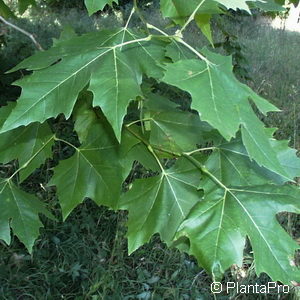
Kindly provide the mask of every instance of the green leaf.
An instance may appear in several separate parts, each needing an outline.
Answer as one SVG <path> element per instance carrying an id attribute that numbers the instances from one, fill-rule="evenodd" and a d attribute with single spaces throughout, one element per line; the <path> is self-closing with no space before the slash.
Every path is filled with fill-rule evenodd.
<path id="1" fill-rule="evenodd" d="M 117 3 L 118 5 L 118 0 L 85 0 L 85 5 L 88 11 L 89 15 L 91 15 L 96 12 L 103 9 L 106 5 L 108 5 L 112 6 L 113 2 Z"/>
<path id="2" fill-rule="evenodd" d="M 128 159 L 133 162 L 133 161 L 137 161 L 142 164 L 145 168 L 152 171 L 159 172 L 160 168 L 157 162 L 146 146 L 142 143 L 140 143 L 131 148 L 133 149 L 131 149 L 128 153 L 127 158 Z"/>
<path id="3" fill-rule="evenodd" d="M 65 220 L 73 209 L 86 198 L 91 198 L 99 205 L 105 205 L 112 208 L 116 208 L 121 190 L 122 184 L 127 175 L 124 169 L 129 170 L 122 163 L 123 156 L 120 147 L 103 115 L 92 113 L 90 115 L 91 121 L 90 121 L 88 134 L 80 138 L 83 141 L 81 146 L 77 148 L 73 146 L 75 150 L 75 154 L 69 158 L 60 162 L 58 166 L 54 168 L 54 175 L 49 184 L 57 186 L 57 193 Z M 76 113 L 81 113 L 82 110 L 86 109 L 84 102 L 82 109 L 78 109 Z M 75 119 L 77 123 L 77 116 L 75 115 Z"/>
<path id="4" fill-rule="evenodd" d="M 194 59 L 198 57 L 195 55 L 184 46 L 175 41 L 172 41 L 166 48 L 166 56 L 172 59 L 173 62 L 176 62 L 181 60 L 190 59 Z"/>
<path id="5" fill-rule="evenodd" d="M 187 220 L 183 222 L 178 231 L 177 238 L 188 237 L 190 241 L 190 254 L 196 257 L 200 265 L 213 275 L 214 280 L 220 280 L 224 272 L 233 264 L 242 265 L 243 253 L 246 235 L 249 239 L 253 250 L 255 261 L 255 267 L 257 274 L 265 272 L 275 281 L 279 281 L 285 284 L 289 284 L 293 281 L 300 281 L 300 271 L 295 267 L 294 258 L 295 252 L 299 247 L 277 222 L 276 215 L 281 211 L 300 213 L 299 200 L 300 192 L 299 188 L 292 186 L 261 185 L 253 186 L 235 187 L 236 177 L 232 174 L 233 179 L 228 178 L 228 173 L 222 174 L 221 179 L 217 179 L 221 171 L 212 170 L 206 167 L 207 177 L 201 182 L 201 186 L 204 190 L 204 200 L 198 203 L 193 209 Z M 224 171 L 224 164 L 220 170 Z"/>
<path id="6" fill-rule="evenodd" d="M 276 152 L 271 145 L 270 141 L 266 133 L 263 123 L 259 121 L 249 104 L 247 106 L 245 105 L 241 108 L 240 112 L 242 123 L 241 129 L 243 142 L 251 159 L 254 159 L 259 165 L 267 168 L 277 174 L 285 178 L 285 181 L 293 180 L 294 178 L 289 175 L 281 164 L 276 154 Z"/>
<path id="7" fill-rule="evenodd" d="M 276 183 L 279 184 L 283 184 L 284 182 L 281 177 L 258 165 L 258 164 L 251 160 L 245 148 L 240 139 L 236 139 L 236 140 L 217 146 L 205 163 L 206 168 L 212 171 L 214 175 L 226 185 L 243 186 L 247 186 Z"/>
<path id="8" fill-rule="evenodd" d="M 196 23 L 201 30 L 204 35 L 208 40 L 213 47 L 214 47 L 214 45 L 212 35 L 211 27 L 210 25 L 211 15 L 207 14 L 197 14 L 195 17 L 195 19 Z"/>
<path id="9" fill-rule="evenodd" d="M 165 56 L 165 48 L 167 43 L 162 40 L 156 39 L 152 39 L 150 43 L 138 42 L 134 44 L 126 46 L 126 50 L 125 53 L 127 56 L 133 69 L 136 70 L 136 75 L 139 80 L 143 80 L 142 79 L 140 74 L 144 74 L 149 77 L 157 79 L 161 79 L 163 76 L 164 67 L 163 63 Z M 128 30 L 126 28 L 124 36 L 125 41 L 128 40 L 135 40 L 139 39 L 143 37 L 138 31 Z"/>
<path id="10" fill-rule="evenodd" d="M 228 9 L 238 10 L 237 9 L 248 11 L 250 14 L 250 11 L 247 3 L 252 2 L 258 2 L 254 0 L 250 1 L 246 0 L 215 0 L 218 2 L 222 5 L 226 7 Z M 257 0 L 259 1 L 261 0 Z"/>
<path id="11" fill-rule="evenodd" d="M 219 14 L 223 12 L 221 9 L 229 9 L 238 10 L 236 9 L 244 10 L 250 13 L 249 7 L 258 7 L 265 11 L 273 10 L 275 6 L 276 8 L 280 7 L 281 5 L 275 4 L 273 0 L 268 0 L 267 2 L 263 0 L 212 0 L 191 0 L 187 1 L 177 0 L 161 0 L 160 3 L 161 11 L 164 17 L 168 17 L 172 19 L 176 24 L 184 25 L 185 21 L 193 14 L 196 16 L 208 14 Z"/>
<path id="12" fill-rule="evenodd" d="M 222 56 L 206 50 L 202 52 L 209 58 L 210 63 L 194 59 L 181 60 L 167 66 L 167 70 L 163 81 L 180 88 L 190 93 L 192 97 L 192 108 L 198 111 L 202 120 L 207 122 L 215 128 L 229 141 L 234 136 L 241 125 L 242 131 L 243 141 L 251 158 L 256 160 L 259 165 L 263 166 L 284 177 L 288 180 L 292 180 L 280 164 L 264 130 L 263 124 L 258 119 L 250 106 L 249 99 L 251 98 L 255 103 L 265 114 L 267 110 L 276 110 L 278 109 L 256 94 L 247 86 L 239 82 L 233 75 L 231 58 Z"/>
<path id="13" fill-rule="evenodd" d="M 0 16 L 4 17 L 6 19 L 11 18 L 15 18 L 15 16 L 9 7 L 5 4 L 3 0 L 0 0 Z"/>
<path id="14" fill-rule="evenodd" d="M 209 136 L 213 140 L 213 128 L 205 122 L 201 122 L 198 114 L 184 111 L 178 109 L 176 104 L 159 95 L 153 94 L 147 94 L 148 101 L 145 103 L 145 107 L 149 113 L 148 119 L 151 125 L 150 140 L 151 145 L 167 151 L 179 154 L 185 151 L 191 151 L 196 149 L 197 144 L 204 144 L 207 142 L 206 137 Z"/>
<path id="15" fill-rule="evenodd" d="M 240 137 L 228 143 L 223 143 L 214 147 L 214 151 L 209 157 L 206 163 L 205 162 L 206 167 L 213 171 L 214 175 L 219 179 L 222 179 L 224 184 L 231 184 L 235 186 L 258 185 L 275 183 L 280 185 L 286 183 L 286 178 L 278 175 L 263 167 L 260 167 L 255 161 L 251 161 L 251 158 L 241 140 Z M 288 147 L 288 141 L 284 140 L 278 141 L 272 138 L 274 131 L 273 129 L 266 129 L 267 134 L 272 148 L 276 154 L 278 160 L 286 172 L 291 178 L 300 177 L 300 160 L 296 154 L 296 150 Z"/>
<path id="16" fill-rule="evenodd" d="M 76 37 L 77 35 L 74 29 L 74 28 L 69 25 L 65 25 L 67 26 L 64 26 L 62 32 L 61 31 L 59 39 L 53 38 L 53 46 L 57 46 L 60 42 L 68 40 Z"/>
<path id="17" fill-rule="evenodd" d="M 199 182 L 199 173 L 189 162 L 184 159 L 180 159 L 174 167 L 165 171 L 157 176 L 145 179 L 139 179 L 134 182 L 132 188 L 121 197 L 119 209 L 125 209 L 129 211 L 128 230 L 128 251 L 131 253 L 148 241 L 153 234 L 159 233 L 164 241 L 168 243 L 172 240 L 180 223 L 185 219 L 191 209 L 200 199 L 197 189 Z"/>
<path id="18" fill-rule="evenodd" d="M 273 1 L 275 0 L 267 0 L 265 1 L 260 1 L 250 2 L 250 5 L 248 5 L 252 8 L 258 8 L 262 10 L 262 11 L 275 12 L 282 12 L 286 10 L 283 6 L 277 3 Z"/>
<path id="19" fill-rule="evenodd" d="M 269 139 L 272 147 L 275 151 L 277 154 L 278 159 L 281 163 L 281 164 L 284 168 L 291 178 L 300 177 L 300 158 L 296 156 L 297 150 L 292 148 L 288 147 L 289 141 L 285 140 L 275 140 L 273 137 L 274 129 L 268 129 L 270 128 L 266 129 L 267 134 L 270 138 Z"/>
<path id="20" fill-rule="evenodd" d="M 35 4 L 36 6 L 35 0 L 18 0 L 18 4 L 19 12 L 21 15 L 25 12 L 30 5 L 34 6 Z"/>
<path id="21" fill-rule="evenodd" d="M 52 153 L 51 149 L 54 144 L 54 137 L 47 123 L 42 124 L 34 123 L 26 127 L 22 127 L 0 134 L 0 163 L 7 163 L 14 159 L 18 159 L 20 167 L 25 167 L 20 170 L 20 180 L 22 181 L 27 177 L 37 168 L 44 163 L 46 159 L 51 157 Z M 12 103 L 0 109 L 0 127 L 11 111 L 15 107 L 15 103 Z"/>
<path id="22" fill-rule="evenodd" d="M 213 1 L 208 1 L 192 0 L 188 1 L 176 0 L 161 0 L 160 3 L 161 11 L 164 17 L 171 18 L 176 24 L 183 25 L 187 19 L 195 10 L 199 14 L 213 14 L 223 12 L 219 8 L 217 2 Z M 200 3 L 202 3 L 200 7 L 197 9 Z"/>
<path id="23" fill-rule="evenodd" d="M 4 240 L 9 245 L 11 240 L 10 235 L 10 226 L 14 233 L 26 247 L 31 254 L 35 240 L 39 235 L 39 228 L 43 227 L 43 225 L 39 219 L 38 213 L 42 213 L 49 218 L 54 219 L 52 215 L 46 209 L 42 202 L 32 195 L 21 190 L 10 181 L 3 180 L 0 184 L 0 201 L 1 205 L 0 216 L 0 239 Z"/>
<path id="24" fill-rule="evenodd" d="M 87 34 L 83 36 L 62 41 L 48 51 L 40 52 L 24 61 L 12 70 L 15 71 L 20 68 L 25 68 L 29 70 L 35 70 L 32 75 L 25 77 L 15 83 L 22 87 L 22 93 L 14 109 L 2 127 L 1 132 L 7 131 L 22 125 L 27 125 L 33 122 L 42 122 L 51 117 L 56 117 L 60 112 L 69 118 L 76 100 L 79 93 L 91 80 L 90 89 L 94 94 L 94 106 L 100 105 L 111 124 L 119 141 L 120 141 L 122 124 L 129 102 L 140 94 L 139 83 L 140 85 L 144 72 L 148 75 L 153 76 L 149 63 L 142 67 L 142 59 L 149 60 L 156 75 L 158 70 L 162 73 L 159 60 L 155 61 L 161 54 L 161 62 L 164 57 L 164 53 L 160 45 L 146 43 L 149 38 L 143 36 L 137 41 L 125 28 L 117 31 L 104 31 Z M 137 57 L 143 53 L 143 57 L 133 64 L 129 64 L 130 58 Z M 130 45 L 143 43 L 142 50 Z"/>
<path id="25" fill-rule="evenodd" d="M 94 106 L 100 106 L 114 130 L 119 141 L 121 137 L 121 130 L 124 116 L 126 115 L 128 105 L 130 101 L 135 99 L 138 95 L 141 95 L 140 87 L 134 72 L 132 69 L 130 62 L 124 54 L 117 50 L 114 49 L 106 55 L 106 59 L 98 70 L 93 73 L 90 81 L 89 90 L 93 92 L 94 96 Z"/>
<path id="26" fill-rule="evenodd" d="M 172 19 L 174 23 L 183 26 L 191 16 L 193 16 L 197 24 L 203 33 L 208 39 L 212 44 L 212 40 L 210 26 L 210 16 L 214 14 L 220 14 L 225 12 L 223 10 L 231 9 L 236 10 L 244 10 L 251 14 L 250 7 L 255 8 L 259 8 L 265 11 L 277 11 L 284 10 L 281 6 L 277 4 L 272 0 L 268 0 L 267 2 L 263 0 L 254 0 L 250 1 L 244 0 L 193 0 L 186 1 L 180 0 L 160 0 L 160 6 L 163 16 Z"/>

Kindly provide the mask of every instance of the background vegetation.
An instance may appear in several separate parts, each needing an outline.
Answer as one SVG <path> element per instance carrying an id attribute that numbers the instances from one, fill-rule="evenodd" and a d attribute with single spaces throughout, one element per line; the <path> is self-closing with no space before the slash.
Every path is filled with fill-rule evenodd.
<path id="1" fill-rule="evenodd" d="M 210 292 L 211 278 L 199 267 L 193 258 L 174 250 L 167 249 L 157 237 L 130 256 L 127 255 L 124 225 L 127 215 L 123 212 L 115 213 L 88 201 L 78 207 L 66 221 L 53 222 L 45 219 L 41 237 L 35 246 L 33 256 L 29 256 L 22 244 L 16 238 L 9 248 L 0 241 L 0 299 L 160 299 L 215 299 Z M 282 113 L 270 114 L 265 120 L 268 126 L 280 128 L 276 134 L 278 139 L 290 139 L 292 147 L 300 148 L 300 68 L 296 67 L 300 60 L 300 34 L 274 29 L 260 22 L 257 18 L 240 14 L 233 19 L 226 16 L 213 20 L 215 46 L 218 51 L 234 55 L 236 75 L 259 93 L 282 109 Z M 51 46 L 53 38 L 57 38 L 64 26 L 70 26 L 79 34 L 100 28 L 122 26 L 131 9 L 130 1 L 120 1 L 120 5 L 89 18 L 81 0 L 69 1 L 43 0 L 27 14 L 12 22 L 34 34 L 45 50 Z M 17 87 L 11 88 L 11 82 L 24 75 L 20 72 L 4 75 L 6 71 L 34 52 L 34 45 L 23 35 L 0 24 L 0 89 L 1 93 L 0 105 L 18 98 L 20 91 Z M 36 183 L 35 178 L 42 175 L 45 183 L 50 179 L 53 160 L 40 168 L 31 178 L 24 183 L 24 188 L 39 194 L 47 199 L 48 205 L 59 213 L 59 206 L 52 190 Z M 237 280 L 242 284 L 266 283 L 269 279 L 265 275 L 255 278 L 251 256 L 242 270 L 233 269 L 225 275 L 224 282 Z M 220 294 L 216 299 L 299 299 L 300 293 L 296 288 L 288 295 L 231 295 Z M 291 215 L 281 215 L 280 219 L 286 228 L 296 239 L 300 238 L 300 220 Z M 162 20 L 155 10 L 149 9 L 146 1 L 141 2 L 146 16 L 150 22 L 161 26 L 167 24 L 167 20 Z M 52 122 L 63 135 L 72 138 L 72 125 L 61 118 Z M 200 48 L 205 40 L 197 40 L 198 32 L 196 27 L 190 26 L 187 38 Z M 56 151 L 58 160 L 69 156 L 71 150 L 58 144 Z M 176 90 L 167 90 L 182 103 L 189 100 Z M 9 172 L 7 165 L 0 168 L 1 173 Z M 154 6 L 159 4 L 155 1 Z"/>

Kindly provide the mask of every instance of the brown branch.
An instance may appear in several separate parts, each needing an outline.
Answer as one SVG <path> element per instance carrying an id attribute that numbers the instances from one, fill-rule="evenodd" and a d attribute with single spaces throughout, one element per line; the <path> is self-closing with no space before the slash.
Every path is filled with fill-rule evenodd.
<path id="1" fill-rule="evenodd" d="M 37 42 L 33 35 L 34 34 L 32 34 L 17 26 L 9 22 L 1 16 L 0 15 L 0 20 L 5 24 L 10 27 L 11 27 L 16 30 L 22 33 L 30 38 L 37 48 L 38 50 L 43 51 L 45 51 L 44 50 L 41 45 Z"/>

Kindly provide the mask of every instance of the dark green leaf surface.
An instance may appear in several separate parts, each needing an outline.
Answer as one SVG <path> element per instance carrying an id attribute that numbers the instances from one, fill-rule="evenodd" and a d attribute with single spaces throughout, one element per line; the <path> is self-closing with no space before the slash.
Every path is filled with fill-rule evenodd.
<path id="1" fill-rule="evenodd" d="M 88 11 L 89 15 L 91 15 L 96 12 L 103 9 L 106 5 L 112 5 L 113 1 L 114 2 L 118 4 L 118 0 L 85 0 L 85 5 Z"/>
<path id="2" fill-rule="evenodd" d="M 17 158 L 20 168 L 8 179 L 0 180 L 0 238 L 10 244 L 10 228 L 30 251 L 42 225 L 38 217 L 39 212 L 51 217 L 41 201 L 19 189 L 14 183 L 24 179 L 50 156 L 53 140 L 65 145 L 72 156 L 59 162 L 49 185 L 55 185 L 64 219 L 86 198 L 91 198 L 99 205 L 128 210 L 128 248 L 130 253 L 149 241 L 152 235 L 159 234 L 162 240 L 194 255 L 202 266 L 218 281 L 232 264 L 242 266 L 246 240 L 251 244 L 257 273 L 266 272 L 273 280 L 285 283 L 300 282 L 300 270 L 295 266 L 294 253 L 299 247 L 278 223 L 276 215 L 281 212 L 299 213 L 299 186 L 285 184 L 300 175 L 300 161 L 286 141 L 273 140 L 274 129 L 266 129 L 253 110 L 253 105 L 264 114 L 278 109 L 235 78 L 231 59 L 204 49 L 200 52 L 184 41 L 181 34 L 193 18 L 212 44 L 210 21 L 212 15 L 223 13 L 228 9 L 241 9 L 249 12 L 249 8 L 261 6 L 268 11 L 274 6 L 274 1 L 202 0 L 161 0 L 162 14 L 184 28 L 169 36 L 159 29 L 148 24 L 149 37 L 142 31 L 128 29 L 132 24 L 130 19 L 122 29 L 97 31 L 79 36 L 67 27 L 51 49 L 36 54 L 26 59 L 9 72 L 25 69 L 33 73 L 16 82 L 23 90 L 17 102 L 0 108 L 0 163 L 6 163 Z M 67 136 L 64 140 L 53 136 L 45 121 L 62 113 L 67 119 L 72 115 L 80 146 L 73 146 Z M 112 0 L 84 0 L 90 14 L 113 4 Z M 168 92 L 165 82 L 191 94 L 192 102 L 189 108 L 188 97 L 171 86 Z M 34 0 L 19 0 L 21 13 Z M 179 103 L 184 96 L 185 112 L 175 103 Z M 6 8 L 0 0 L 0 14 Z M 170 100 L 159 94 L 170 95 Z"/>
<path id="3" fill-rule="evenodd" d="M 106 58 L 98 69 L 92 74 L 89 87 L 89 90 L 93 92 L 94 96 L 94 106 L 100 106 L 114 130 L 118 139 L 120 139 L 121 130 L 124 116 L 126 115 L 127 107 L 130 101 L 135 99 L 141 92 L 136 76 L 130 65 L 130 62 L 122 52 L 114 49 L 106 55 Z"/>
<path id="4" fill-rule="evenodd" d="M 0 134 L 0 163 L 7 163 L 15 159 L 19 160 L 19 166 L 24 168 L 20 170 L 20 181 L 24 180 L 29 175 L 37 168 L 44 163 L 46 159 L 51 157 L 52 153 L 51 149 L 54 144 L 54 137 L 47 123 L 41 124 L 37 123 L 33 123 L 26 127 L 22 127 Z M 0 109 L 0 128 L 4 121 L 15 106 L 15 102 L 10 104 Z"/>
<path id="5" fill-rule="evenodd" d="M 61 41 L 48 51 L 40 52 L 24 61 L 14 69 L 25 68 L 31 70 L 35 70 L 32 75 L 25 77 L 15 83 L 22 88 L 22 93 L 15 108 L 5 122 L 1 131 L 4 132 L 23 125 L 27 125 L 33 122 L 42 122 L 51 117 L 55 117 L 60 113 L 64 113 L 67 119 L 70 116 L 79 92 L 91 81 L 90 88 L 94 95 L 94 106 L 100 106 L 110 121 L 118 140 L 120 140 L 123 119 L 126 113 L 126 109 L 130 101 L 140 94 L 139 85 L 144 71 L 149 76 L 157 75 L 161 69 L 159 59 L 163 60 L 164 54 L 163 48 L 159 45 L 146 43 L 145 37 L 140 36 L 141 42 L 136 42 L 136 34 L 130 33 L 126 28 L 116 31 L 103 31 Z M 146 63 L 143 68 L 139 60 L 133 64 L 129 63 L 131 57 L 138 57 L 143 53 L 143 59 L 148 60 L 152 67 Z M 133 47 L 130 43 L 144 44 L 140 47 Z"/>
<path id="6" fill-rule="evenodd" d="M 32 195 L 21 190 L 10 181 L 2 181 L 0 184 L 0 200 L 1 204 L 0 217 L 0 239 L 4 240 L 9 245 L 11 240 L 10 235 L 10 226 L 14 233 L 25 246 L 31 252 L 35 241 L 39 235 L 39 228 L 43 227 L 38 215 L 40 213 L 42 213 L 48 217 L 53 219 L 52 215 L 47 210 L 42 202 Z"/>
<path id="7" fill-rule="evenodd" d="M 90 198 L 95 201 L 98 205 L 105 205 L 112 208 L 116 208 L 121 190 L 122 184 L 127 175 L 125 171 L 129 168 L 124 166 L 122 159 L 124 155 L 107 122 L 103 116 L 98 116 L 94 113 L 89 113 L 89 130 L 87 135 L 81 136 L 82 144 L 79 148 L 75 147 L 75 154 L 68 159 L 60 162 L 58 166 L 54 168 L 54 175 L 49 185 L 56 185 L 59 199 L 61 205 L 64 218 L 66 218 L 77 205 L 83 202 L 84 198 Z M 82 106 L 77 111 L 79 118 L 75 115 L 75 120 L 80 120 L 81 114 L 83 110 L 87 111 L 87 106 L 84 102 Z"/>
<path id="8" fill-rule="evenodd" d="M 164 241 L 168 243 L 172 240 L 177 229 L 180 224 L 186 217 L 193 206 L 200 200 L 199 193 L 196 188 L 199 183 L 199 173 L 186 159 L 181 159 L 175 166 L 170 169 L 166 170 L 158 176 L 145 179 L 139 179 L 134 182 L 132 188 L 122 196 L 120 203 L 120 208 L 129 210 L 128 233 L 128 247 L 129 253 L 131 253 L 148 241 L 153 234 L 159 233 Z"/>
<path id="9" fill-rule="evenodd" d="M 205 137 L 211 134 L 211 138 L 213 138 L 213 128 L 205 122 L 201 122 L 199 116 L 196 114 L 178 109 L 176 104 L 161 96 L 153 94 L 148 94 L 148 100 L 145 104 L 145 108 L 148 112 L 148 119 L 150 123 L 150 141 L 151 145 L 158 147 L 158 148 L 180 154 L 185 151 L 191 151 L 195 149 L 197 144 L 206 143 Z"/>
<path id="10" fill-rule="evenodd" d="M 30 5 L 33 5 L 34 7 L 35 3 L 36 5 L 35 0 L 18 0 L 18 4 L 19 12 L 21 15 L 25 12 Z"/>
<path id="11" fill-rule="evenodd" d="M 226 185 L 241 186 L 247 186 L 276 183 L 281 184 L 285 182 L 282 178 L 266 169 L 257 165 L 254 161 L 251 161 L 247 152 L 240 139 L 220 145 L 214 151 L 209 157 L 205 165 L 209 170 L 213 171 L 213 174 Z"/>
<path id="12" fill-rule="evenodd" d="M 177 237 L 186 236 L 190 239 L 190 254 L 194 255 L 200 264 L 213 275 L 214 279 L 219 280 L 222 276 L 225 270 L 233 264 L 242 265 L 243 251 L 245 243 L 245 237 L 248 236 L 253 249 L 257 274 L 264 272 L 271 276 L 273 280 L 289 284 L 294 280 L 300 282 L 300 271 L 295 267 L 294 258 L 295 252 L 299 247 L 279 224 L 276 218 L 277 213 L 284 211 L 300 213 L 299 200 L 300 192 L 298 187 L 286 186 L 265 185 L 237 187 L 223 184 L 223 181 L 235 183 L 235 179 L 231 180 L 234 174 L 222 173 L 220 184 L 208 178 L 200 183 L 205 193 L 204 200 L 197 204 L 188 218 L 180 227 Z"/>
<path id="13" fill-rule="evenodd" d="M 167 83 L 174 85 L 190 93 L 192 97 L 192 108 L 196 109 L 200 114 L 202 120 L 206 121 L 215 128 L 229 141 L 234 136 L 241 125 L 242 131 L 243 141 L 252 160 L 253 158 L 259 164 L 286 178 L 286 180 L 292 180 L 280 164 L 265 132 L 263 125 L 258 119 L 250 106 L 249 99 L 251 98 L 260 109 L 265 113 L 271 110 L 278 110 L 264 99 L 255 94 L 251 89 L 237 80 L 232 73 L 232 67 L 231 58 L 218 55 L 205 50 L 204 52 L 211 63 L 194 59 L 181 60 L 167 66 L 167 71 L 163 80 Z"/>

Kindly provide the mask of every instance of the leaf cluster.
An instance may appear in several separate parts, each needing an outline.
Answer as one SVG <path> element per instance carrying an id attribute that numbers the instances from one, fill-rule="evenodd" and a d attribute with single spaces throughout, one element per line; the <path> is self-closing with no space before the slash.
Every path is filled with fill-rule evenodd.
<path id="1" fill-rule="evenodd" d="M 36 53 L 9 71 L 24 69 L 32 73 L 14 83 L 23 89 L 17 103 L 9 103 L 0 109 L 0 161 L 4 164 L 16 159 L 19 165 L 14 172 L 0 182 L 0 238 L 10 244 L 10 228 L 30 252 L 42 225 L 39 219 L 39 213 L 52 217 L 41 200 L 19 188 L 19 184 L 52 155 L 51 149 L 56 142 L 64 143 L 73 149 L 74 154 L 53 168 L 54 175 L 48 185 L 56 188 L 64 220 L 86 198 L 112 209 L 128 210 L 128 249 L 130 253 L 149 241 L 156 232 L 167 245 L 178 247 L 195 256 L 197 260 L 216 280 L 221 278 L 226 269 L 235 264 L 241 266 L 246 240 L 250 240 L 254 255 L 256 272 L 269 274 L 273 280 L 289 284 L 300 281 L 300 273 L 293 257 L 299 245 L 282 229 L 275 216 L 281 212 L 299 213 L 299 189 L 295 184 L 295 178 L 300 176 L 300 161 L 286 142 L 273 139 L 274 129 L 266 128 L 253 110 L 254 105 L 263 115 L 279 109 L 237 80 L 233 73 L 232 58 L 215 53 L 207 48 L 197 50 L 184 40 L 184 30 L 194 19 L 210 42 L 212 41 L 209 24 L 212 15 L 225 13 L 227 9 L 240 9 L 250 12 L 251 6 L 266 9 L 282 9 L 273 1 L 219 1 L 192 0 L 188 2 L 180 0 L 161 0 L 161 13 L 181 27 L 172 35 L 143 20 L 145 29 L 129 29 L 129 21 L 138 8 L 135 4 L 124 28 L 109 30 L 101 30 L 79 36 L 64 33 L 49 50 Z M 80 144 L 75 144 L 51 132 L 47 121 L 62 114 L 72 119 Z M 173 86 L 189 94 L 192 100 L 190 110 L 182 110 L 176 103 L 154 91 L 152 81 Z M 137 162 L 149 170 L 149 176 L 132 181 L 127 178 Z M 85 1 L 91 14 L 114 1 Z"/>

